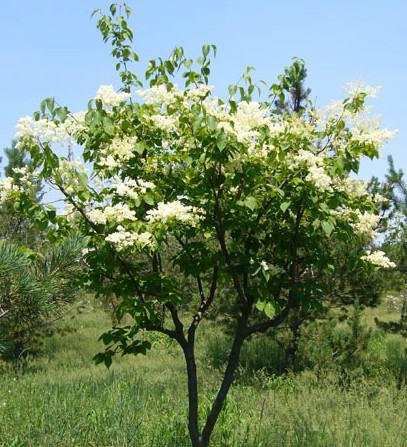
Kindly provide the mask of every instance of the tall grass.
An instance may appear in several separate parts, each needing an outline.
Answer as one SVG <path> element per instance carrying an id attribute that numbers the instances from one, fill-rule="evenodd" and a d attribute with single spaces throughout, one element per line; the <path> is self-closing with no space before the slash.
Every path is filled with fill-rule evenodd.
<path id="1" fill-rule="evenodd" d="M 110 370 L 92 365 L 91 356 L 101 348 L 96 342 L 97 337 L 110 323 L 101 310 L 88 306 L 84 312 L 68 323 L 77 330 L 46 340 L 42 357 L 31 360 L 27 371 L 22 374 L 11 369 L 5 370 L 0 379 L 0 446 L 38 447 L 79 446 L 185 447 L 190 445 L 186 425 L 187 408 L 185 374 L 181 354 L 176 346 L 167 343 L 158 336 L 154 341 L 155 349 L 145 357 L 119 359 Z M 338 378 L 334 370 L 316 373 L 308 371 L 295 375 L 279 375 L 259 369 L 259 356 L 274 355 L 272 350 L 258 345 L 259 341 L 254 340 L 243 354 L 243 368 L 251 371 L 252 381 L 239 381 L 232 390 L 214 436 L 213 447 L 330 446 L 407 447 L 407 389 L 398 385 L 391 375 L 383 374 L 383 379 L 359 377 L 351 382 L 346 388 L 338 386 Z M 202 335 L 203 340 L 214 339 L 218 341 L 209 348 L 215 353 L 209 363 L 208 348 L 210 342 L 203 342 L 199 349 L 199 364 L 203 384 L 201 389 L 202 415 L 206 412 L 220 376 L 213 359 L 222 360 L 224 340 L 214 327 L 209 327 Z M 394 338 L 382 346 L 383 368 L 402 368 L 403 340 Z"/>

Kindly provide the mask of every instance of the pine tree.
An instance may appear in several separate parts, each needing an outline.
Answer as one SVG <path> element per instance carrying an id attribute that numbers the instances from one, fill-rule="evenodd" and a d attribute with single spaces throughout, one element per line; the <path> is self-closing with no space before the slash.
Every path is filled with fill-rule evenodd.
<path id="1" fill-rule="evenodd" d="M 77 235 L 68 238 L 59 245 L 50 246 L 41 253 L 35 252 L 8 241 L 0 240 L 0 353 L 3 358 L 18 361 L 23 354 L 31 349 L 37 340 L 40 330 L 62 316 L 67 305 L 73 301 L 78 292 L 77 280 L 82 269 L 80 260 L 83 246 L 83 239 Z"/>

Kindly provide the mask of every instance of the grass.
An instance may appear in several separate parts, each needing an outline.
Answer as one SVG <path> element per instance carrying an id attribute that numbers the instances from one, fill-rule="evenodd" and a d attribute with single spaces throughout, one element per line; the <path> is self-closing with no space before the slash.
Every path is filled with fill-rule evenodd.
<path id="1" fill-rule="evenodd" d="M 145 357 L 118 359 L 110 370 L 93 364 L 91 358 L 102 347 L 95 340 L 110 325 L 110 321 L 100 308 L 89 303 L 72 320 L 69 316 L 62 324 L 71 327 L 74 331 L 46 339 L 42 356 L 32 359 L 24 375 L 6 368 L 0 379 L 0 446 L 31 447 L 105 446 L 126 447 L 185 447 L 190 445 L 186 425 L 186 385 L 183 361 L 179 349 L 158 336 L 154 339 L 154 349 Z M 316 372 L 305 371 L 296 375 L 266 375 L 262 370 L 252 373 L 250 381 L 241 380 L 233 387 L 213 438 L 213 447 L 232 447 L 313 446 L 398 447 L 407 446 L 407 388 L 398 389 L 396 380 L 388 371 L 397 366 L 406 343 L 395 335 L 377 342 L 380 377 L 369 378 L 356 372 L 346 387 L 339 386 L 337 373 L 330 370 Z M 216 342 L 202 342 L 198 348 L 201 379 L 202 416 L 206 412 L 220 377 L 220 371 L 212 364 L 221 354 L 215 352 L 222 348 L 222 336 L 212 324 L 208 323 L 207 328 L 199 333 L 201 340 L 212 339 Z M 246 348 L 245 361 L 254 370 L 258 360 L 250 360 L 254 350 L 262 356 L 272 355 L 266 348 L 257 346 L 255 340 Z M 387 310 L 378 309 L 383 315 Z"/>

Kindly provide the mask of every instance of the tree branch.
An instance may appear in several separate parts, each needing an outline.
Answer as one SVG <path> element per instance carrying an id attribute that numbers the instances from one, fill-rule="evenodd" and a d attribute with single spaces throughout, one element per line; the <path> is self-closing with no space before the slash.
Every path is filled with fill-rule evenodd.
<path id="1" fill-rule="evenodd" d="M 239 278 L 237 274 L 235 273 L 226 244 L 225 235 L 225 231 L 221 215 L 221 211 L 219 203 L 219 199 L 215 192 L 215 216 L 216 220 L 215 227 L 218 241 L 220 245 L 223 256 L 228 267 L 230 273 L 232 277 L 237 294 L 243 305 L 248 306 L 248 299 L 245 293 Z"/>
<path id="2" fill-rule="evenodd" d="M 213 269 L 211 285 L 209 293 L 207 297 L 201 295 L 201 303 L 197 313 L 195 315 L 188 331 L 188 341 L 192 340 L 195 333 L 196 329 L 204 316 L 205 312 L 208 310 L 212 303 L 216 292 L 217 287 L 218 271 L 218 266 L 215 266 Z"/>
<path id="3" fill-rule="evenodd" d="M 293 306 L 288 302 L 281 312 L 271 319 L 260 323 L 249 326 L 245 329 L 244 336 L 246 338 L 251 335 L 258 332 L 266 332 L 270 328 L 278 326 L 282 322 L 283 322 L 288 315 L 290 310 Z"/>

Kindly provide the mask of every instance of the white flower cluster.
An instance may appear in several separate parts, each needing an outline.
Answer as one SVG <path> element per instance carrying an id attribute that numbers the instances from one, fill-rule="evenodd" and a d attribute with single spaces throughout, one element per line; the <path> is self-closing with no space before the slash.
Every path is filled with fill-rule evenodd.
<path id="1" fill-rule="evenodd" d="M 389 202 L 390 200 L 382 195 L 378 193 L 377 193 L 372 196 L 374 202 L 379 205 L 384 204 L 390 203 Z"/>
<path id="2" fill-rule="evenodd" d="M 315 154 L 312 152 L 308 150 L 300 149 L 297 154 L 293 157 L 293 161 L 291 165 L 291 166 L 295 168 L 300 166 L 302 165 L 313 166 L 311 165 L 321 166 L 323 163 L 323 157 L 319 154 Z"/>
<path id="3" fill-rule="evenodd" d="M 208 96 L 203 103 L 206 113 L 216 118 L 220 121 L 229 120 L 229 115 L 225 105 L 219 98 Z M 228 125 L 232 132 L 231 124 L 227 121 L 224 126 Z"/>
<path id="4" fill-rule="evenodd" d="M 352 133 L 352 138 L 356 141 L 367 144 L 372 144 L 378 148 L 382 147 L 386 143 L 397 135 L 398 130 L 391 131 L 385 128 L 381 128 L 381 121 L 380 117 L 371 117 L 367 115 L 360 114 L 353 120 Z"/>
<path id="5" fill-rule="evenodd" d="M 75 208 L 75 206 L 70 203 L 65 203 L 65 205 L 61 215 L 65 217 L 68 222 L 73 222 L 80 218 L 81 216 L 80 212 Z"/>
<path id="6" fill-rule="evenodd" d="M 112 206 L 109 205 L 103 208 L 104 209 L 97 208 L 90 210 L 87 214 L 88 219 L 92 222 L 96 224 L 100 224 L 104 225 L 108 222 L 115 223 L 120 223 L 125 220 L 133 221 L 137 221 L 134 211 L 130 209 L 127 204 L 117 204 Z"/>
<path id="7" fill-rule="evenodd" d="M 314 165 L 309 167 L 309 172 L 306 178 L 306 180 L 314 184 L 316 188 L 323 192 L 328 192 L 332 191 L 331 185 L 332 181 L 331 177 L 327 175 L 323 167 Z"/>
<path id="8" fill-rule="evenodd" d="M 115 168 L 120 167 L 127 161 L 134 157 L 135 145 L 137 141 L 137 137 L 131 137 L 125 136 L 123 137 L 116 137 L 110 142 L 112 143 L 105 144 L 100 148 L 100 152 L 101 156 L 98 162 L 100 166 L 108 168 Z"/>
<path id="9" fill-rule="evenodd" d="M 312 137 L 312 136 L 315 131 L 315 125 L 311 122 L 300 117 L 295 115 L 293 115 L 284 120 L 284 127 L 285 131 L 294 136 L 302 138 L 308 138 Z"/>
<path id="10" fill-rule="evenodd" d="M 69 135 L 73 136 L 75 135 L 86 128 L 85 121 L 86 112 L 81 111 L 79 112 L 75 112 L 68 115 L 65 120 L 63 124 L 65 130 Z"/>
<path id="11" fill-rule="evenodd" d="M 59 125 L 46 119 L 41 119 L 37 121 L 28 116 L 26 116 L 19 119 L 16 125 L 17 132 L 16 133 L 16 139 L 20 141 L 26 138 L 33 138 L 53 144 L 73 144 L 74 142 L 68 133 L 64 125 L 63 124 Z"/>
<path id="12" fill-rule="evenodd" d="M 143 90 L 139 90 L 135 93 L 143 99 L 146 104 L 152 105 L 156 105 L 160 106 L 164 105 L 166 106 L 171 105 L 177 101 L 180 96 L 180 93 L 176 87 L 173 87 L 170 91 L 164 83 L 160 85 L 151 87 L 150 89 Z"/>
<path id="13" fill-rule="evenodd" d="M 352 179 L 346 178 L 344 181 L 344 189 L 347 194 L 352 197 L 359 198 L 366 196 L 369 194 L 366 188 L 367 188 L 367 184 L 365 181 L 357 179 Z"/>
<path id="14" fill-rule="evenodd" d="M 393 262 L 386 256 L 384 252 L 379 250 L 372 252 L 370 250 L 366 252 L 366 255 L 362 256 L 361 259 L 370 263 L 376 266 L 384 268 L 393 268 L 397 265 Z"/>
<path id="15" fill-rule="evenodd" d="M 276 147 L 270 144 L 264 144 L 258 145 L 260 144 L 251 144 L 248 146 L 247 153 L 248 157 L 251 157 L 257 159 L 263 159 L 267 158 L 270 154 L 271 153 L 276 151 Z M 243 158 L 245 157 L 240 157 Z"/>
<path id="16" fill-rule="evenodd" d="M 117 106 L 126 101 L 131 97 L 131 93 L 122 92 L 118 92 L 120 93 L 115 92 L 112 85 L 101 85 L 96 94 L 95 98 L 101 101 L 105 106 L 109 107 L 113 107 Z"/>
<path id="17" fill-rule="evenodd" d="M 199 100 L 208 96 L 213 91 L 214 87 L 210 85 L 200 84 L 196 86 L 193 86 L 187 90 L 181 92 L 175 85 L 169 90 L 165 84 L 163 84 L 143 90 L 139 90 L 135 93 L 144 100 L 145 104 L 159 106 L 159 107 L 166 106 L 170 106 L 177 102 L 178 100 L 183 98 L 185 107 L 189 107 L 193 101 Z"/>
<path id="18" fill-rule="evenodd" d="M 274 118 L 270 119 L 267 124 L 270 132 L 271 136 L 277 136 L 281 134 L 285 131 L 286 127 L 278 118 L 277 120 L 274 116 Z"/>
<path id="19" fill-rule="evenodd" d="M 317 126 L 324 129 L 331 120 L 339 119 L 340 117 L 343 119 L 351 119 L 353 114 L 349 111 L 344 109 L 343 101 L 337 101 L 333 101 L 329 104 L 324 109 L 318 108 L 311 112 L 311 114 Z"/>
<path id="20" fill-rule="evenodd" d="M 354 229 L 356 233 L 362 236 L 366 236 L 372 238 L 375 234 L 375 229 L 380 221 L 381 217 L 372 213 L 366 212 L 362 212 L 358 210 L 355 210 L 356 217 L 357 221 L 351 224 Z"/>
<path id="21" fill-rule="evenodd" d="M 157 208 L 149 210 L 147 213 L 147 220 L 151 223 L 160 222 L 166 224 L 173 220 L 174 220 L 188 224 L 192 226 L 196 226 L 200 220 L 199 211 L 200 211 L 197 207 L 183 205 L 179 200 L 174 201 L 166 203 L 162 202 L 158 203 Z"/>
<path id="22" fill-rule="evenodd" d="M 372 117 L 370 114 L 371 106 L 364 105 L 360 111 L 354 112 L 345 108 L 345 102 L 335 101 L 330 104 L 325 110 L 318 110 L 313 113 L 313 117 L 317 125 L 325 129 L 329 123 L 334 123 L 339 119 L 345 121 L 346 125 L 341 134 L 336 136 L 334 139 L 336 143 L 340 143 L 342 137 L 348 140 L 348 129 L 350 129 L 352 140 L 364 144 L 372 144 L 378 148 L 382 147 L 385 143 L 394 137 L 398 131 L 391 131 L 381 127 L 381 121 L 380 117 Z M 369 97 L 374 98 L 379 90 L 379 87 L 374 87 L 366 85 L 362 82 L 358 81 L 356 82 L 347 84 L 346 91 L 351 99 L 359 93 L 364 93 Z"/>
<path id="23" fill-rule="evenodd" d="M 324 192 L 328 192 L 332 191 L 332 180 L 330 176 L 326 174 L 325 170 L 323 166 L 323 157 L 319 154 L 317 155 L 312 152 L 307 150 L 301 149 L 298 154 L 294 156 L 290 167 L 295 168 L 304 165 L 308 167 L 308 173 L 306 177 L 306 180 L 315 185 L 319 190 Z"/>
<path id="24" fill-rule="evenodd" d="M 374 98 L 376 97 L 381 88 L 381 86 L 372 86 L 368 85 L 361 80 L 355 80 L 357 81 L 353 81 L 346 83 L 344 89 L 348 96 L 353 97 L 360 93 L 364 93 L 368 96 L 366 97 Z"/>
<path id="25" fill-rule="evenodd" d="M 29 189 L 33 187 L 33 183 L 38 179 L 38 174 L 29 170 L 28 167 L 25 166 L 21 167 L 17 167 L 13 168 L 13 173 L 18 175 L 18 184 L 24 189 Z"/>
<path id="26" fill-rule="evenodd" d="M 150 117 L 154 125 L 159 129 L 165 132 L 175 132 L 177 129 L 178 121 L 176 117 L 175 116 L 159 115 L 154 115 Z"/>
<path id="27" fill-rule="evenodd" d="M 145 181 L 141 179 L 137 179 L 125 178 L 123 181 L 119 178 L 115 178 L 115 182 L 111 186 L 112 189 L 116 191 L 116 194 L 122 197 L 128 197 L 134 200 L 138 199 L 140 194 L 145 194 L 148 189 L 153 190 L 156 186 L 151 182 Z"/>
<path id="28" fill-rule="evenodd" d="M 138 233 L 127 231 L 120 224 L 117 228 L 117 231 L 109 235 L 105 239 L 106 241 L 112 243 L 118 251 L 122 251 L 128 248 L 136 247 L 139 248 L 148 248 L 153 250 L 155 246 L 155 240 L 152 234 L 148 232 Z"/>
<path id="29" fill-rule="evenodd" d="M 64 159 L 59 159 L 59 166 L 57 170 L 60 177 L 64 188 L 69 195 L 74 195 L 83 184 L 83 179 L 87 179 L 86 170 L 81 161 L 77 159 L 72 161 Z"/>
<path id="30" fill-rule="evenodd" d="M 0 204 L 1 204 L 9 200 L 13 197 L 15 193 L 17 193 L 21 191 L 20 186 L 16 185 L 14 179 L 11 177 L 5 177 L 4 179 L 0 181 Z"/>
<path id="31" fill-rule="evenodd" d="M 192 87 L 189 89 L 185 91 L 185 96 L 187 100 L 198 100 L 206 97 L 210 94 L 211 94 L 214 88 L 214 86 L 212 85 L 200 84 L 199 85 Z"/>
<path id="32" fill-rule="evenodd" d="M 381 218 L 380 216 L 366 211 L 362 212 L 359 210 L 345 207 L 335 210 L 331 210 L 331 214 L 336 217 L 343 219 L 350 225 L 351 225 L 356 234 L 370 238 L 373 238 L 375 235 L 375 229 L 379 223 Z"/>
<path id="33" fill-rule="evenodd" d="M 356 113 L 346 109 L 343 102 L 335 101 L 330 104 L 326 109 L 314 112 L 314 118 L 316 122 L 320 127 L 325 128 L 329 122 L 333 122 L 340 119 L 346 121 L 346 126 L 350 129 L 353 140 L 363 144 L 372 144 L 378 148 L 382 147 L 386 142 L 395 137 L 398 132 L 397 130 L 392 131 L 381 127 L 381 121 L 380 117 L 370 115 L 371 107 L 365 105 L 362 110 Z M 360 84 L 349 84 L 347 93 L 352 97 L 361 92 L 366 93 L 368 97 L 375 97 L 379 88 Z M 335 140 L 340 141 L 340 137 L 336 137 Z M 346 133 L 346 128 L 343 132 Z"/>
<path id="34" fill-rule="evenodd" d="M 52 144 L 69 145 L 75 144 L 75 137 L 77 133 L 85 129 L 85 112 L 77 112 L 68 115 L 63 123 L 56 123 L 47 119 L 33 120 L 30 116 L 26 116 L 19 119 L 16 125 L 17 130 L 15 135 L 19 145 L 24 138 L 33 138 L 43 142 L 47 142 Z"/>
<path id="35" fill-rule="evenodd" d="M 262 126 L 267 125 L 269 121 L 268 116 L 268 111 L 262 108 L 258 102 L 247 102 L 243 101 L 238 104 L 236 113 L 232 117 L 233 129 L 237 140 L 241 143 L 249 143 L 253 141 L 253 139 L 257 138 L 259 134 L 256 129 Z"/>

